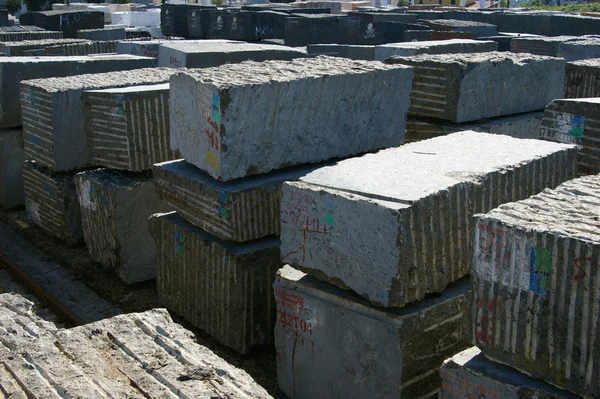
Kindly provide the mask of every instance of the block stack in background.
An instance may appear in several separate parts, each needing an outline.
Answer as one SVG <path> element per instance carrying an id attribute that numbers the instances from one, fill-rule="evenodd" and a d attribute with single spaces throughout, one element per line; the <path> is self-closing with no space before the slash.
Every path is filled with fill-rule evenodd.
<path id="1" fill-rule="evenodd" d="M 254 346 L 272 343 L 275 320 L 275 304 L 271 289 L 277 269 L 281 266 L 279 245 L 281 184 L 287 180 L 294 180 L 315 168 L 311 164 L 402 144 L 412 70 L 408 67 L 328 57 L 225 65 L 217 68 L 188 70 L 173 76 L 170 83 L 171 148 L 179 150 L 184 160 L 161 163 L 153 166 L 160 197 L 176 212 L 153 215 L 149 225 L 157 245 L 157 287 L 160 300 L 170 309 L 236 351 L 246 353 Z"/>

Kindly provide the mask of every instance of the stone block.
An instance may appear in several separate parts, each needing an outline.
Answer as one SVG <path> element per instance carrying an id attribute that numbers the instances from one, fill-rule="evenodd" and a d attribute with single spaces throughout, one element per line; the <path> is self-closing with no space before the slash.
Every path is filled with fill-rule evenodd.
<path id="1" fill-rule="evenodd" d="M 30 40 L 18 41 L 0 42 L 0 51 L 8 56 L 25 56 L 27 51 L 34 50 L 42 50 L 47 47 L 65 44 L 81 43 L 88 42 L 84 39 L 45 39 L 43 40 Z"/>
<path id="2" fill-rule="evenodd" d="M 22 175 L 22 167 L 25 160 L 22 137 L 22 129 L 4 129 L 0 130 L 0 206 L 5 209 L 9 209 L 21 205 L 25 204 Z"/>
<path id="3" fill-rule="evenodd" d="M 434 41 L 450 40 L 454 39 L 469 40 L 473 39 L 471 32 L 465 32 L 443 31 L 439 31 L 431 30 L 431 40 Z"/>
<path id="4" fill-rule="evenodd" d="M 20 18 L 21 23 L 37 26 L 49 31 L 62 31 L 65 38 L 75 38 L 77 30 L 90 29 L 95 29 L 104 28 L 104 13 L 100 11 L 78 10 L 80 11 L 39 11 L 22 14 Z"/>
<path id="5" fill-rule="evenodd" d="M 320 57 L 311 59 L 299 59 L 291 62 L 271 61 L 260 63 L 250 62 L 200 70 L 181 72 L 171 79 L 170 108 L 179 112 L 171 114 L 171 148 L 179 150 L 184 158 L 216 179 L 224 181 L 298 164 L 313 163 L 402 144 L 412 73 L 410 68 L 384 65 L 378 62 L 356 61 L 331 57 Z M 327 99 L 345 99 L 342 103 Z M 323 101 L 307 101 L 307 97 Z M 256 101 L 257 95 L 265 101 Z"/>
<path id="6" fill-rule="evenodd" d="M 493 360 L 513 367 L 529 375 L 588 398 L 600 396 L 600 386 L 595 375 L 600 366 L 600 337 L 595 333 L 600 326 L 598 319 L 600 268 L 600 232 L 597 221 L 600 193 L 600 176 L 594 175 L 569 181 L 525 200 L 504 205 L 476 218 L 474 225 L 472 263 L 473 297 L 471 313 L 475 342 L 485 356 Z"/>
<path id="7" fill-rule="evenodd" d="M 405 143 L 414 142 L 428 139 L 461 131 L 470 130 L 488 133 L 505 135 L 517 138 L 530 139 L 539 139 L 541 126 L 544 112 L 533 112 L 518 115 L 494 118 L 490 120 L 479 121 L 479 123 L 471 123 L 459 124 L 428 118 L 415 117 L 409 116 L 406 123 Z"/>
<path id="8" fill-rule="evenodd" d="M 275 273 L 281 264 L 279 258 L 279 239 L 272 237 L 241 244 L 222 241 L 188 222 L 173 211 L 167 214 L 157 214 L 152 216 L 149 222 L 150 230 L 157 244 L 156 266 L 157 270 L 157 291 L 160 300 L 167 308 L 183 317 L 193 325 L 203 330 L 225 345 L 241 353 L 246 353 L 254 346 L 272 343 L 275 308 L 270 289 L 274 281 Z"/>
<path id="9" fill-rule="evenodd" d="M 433 31 L 427 30 L 406 30 L 404 33 L 404 38 L 403 38 L 405 42 L 426 41 L 430 41 L 431 39 L 431 32 Z"/>
<path id="10" fill-rule="evenodd" d="M 356 44 L 348 39 L 350 33 L 343 22 L 351 20 L 356 22 L 357 27 L 360 23 L 360 19 L 338 15 L 322 14 L 304 14 L 296 13 L 293 17 L 285 18 L 282 31 L 285 44 L 292 46 L 304 46 L 309 44 L 347 43 Z"/>
<path id="11" fill-rule="evenodd" d="M 115 53 L 116 49 L 116 41 L 87 41 L 89 42 L 66 44 L 46 47 L 42 49 L 25 51 L 25 55 L 30 56 L 76 56 L 91 55 Z"/>
<path id="12" fill-rule="evenodd" d="M 152 179 L 143 174 L 129 174 L 107 168 L 75 174 L 75 181 L 78 198 L 81 208 L 83 237 L 92 258 L 117 275 L 127 284 L 131 284 L 155 278 L 156 272 L 154 261 L 156 254 L 156 246 L 148 230 L 148 219 L 153 213 L 167 211 L 168 207 L 158 198 Z"/>
<path id="13" fill-rule="evenodd" d="M 565 91 L 564 98 L 587 98 L 600 97 L 600 58 L 595 59 L 581 60 L 580 61 L 568 62 L 565 69 Z"/>
<path id="14" fill-rule="evenodd" d="M 413 66 L 414 70 L 413 88 L 411 93 L 409 115 L 439 118 L 459 123 L 500 116 L 541 110 L 554 99 L 562 97 L 564 92 L 564 77 L 565 63 L 564 59 L 526 54 L 519 54 L 500 52 L 489 52 L 485 53 L 434 55 L 419 55 L 411 57 L 391 57 L 386 60 L 385 64 L 401 64 Z"/>
<path id="15" fill-rule="evenodd" d="M 309 44 L 307 47 L 307 53 L 312 56 L 322 55 L 346 58 L 357 60 L 367 60 L 371 61 L 375 60 L 375 50 L 376 46 L 360 45 L 329 44 Z"/>
<path id="16" fill-rule="evenodd" d="M 31 40 L 58 39 L 63 39 L 63 31 L 47 31 L 39 29 L 41 30 L 36 30 L 8 31 L 0 30 L 0 42 Z"/>
<path id="17" fill-rule="evenodd" d="M 60 173 L 54 172 L 32 161 L 26 161 L 23 166 L 23 183 L 25 195 L 25 202 L 28 218 L 49 235 L 63 240 L 72 245 L 82 241 L 81 214 L 73 178 L 74 173 Z"/>
<path id="18" fill-rule="evenodd" d="M 417 23 L 417 19 L 418 19 L 416 14 L 404 13 L 377 12 L 362 12 L 354 11 L 346 14 L 351 17 L 357 17 L 369 22 L 378 22 L 383 21 L 394 22 L 413 23 Z"/>
<path id="19" fill-rule="evenodd" d="M 316 168 L 316 166 L 304 166 L 294 167 L 227 182 L 220 182 L 183 160 L 175 160 L 154 165 L 153 174 L 159 195 L 171 209 L 199 227 L 220 239 L 239 242 L 249 241 L 267 236 L 280 234 L 280 220 L 281 186 L 284 181 L 295 180 Z"/>
<path id="20" fill-rule="evenodd" d="M 159 67 L 190 68 L 199 68 L 216 67 L 224 64 L 237 63 L 249 60 L 257 61 L 258 62 L 268 60 L 290 60 L 307 56 L 305 52 L 303 51 L 283 46 L 216 40 L 204 40 L 200 41 L 188 41 L 174 42 L 166 44 L 161 44 L 158 62 Z"/>
<path id="21" fill-rule="evenodd" d="M 561 99 L 555 100 L 546 107 L 541 127 L 540 138 L 547 140 L 563 143 L 577 144 L 578 149 L 578 171 L 579 175 L 600 173 L 600 114 L 600 98 L 589 98 L 587 99 Z"/>
<path id="22" fill-rule="evenodd" d="M 581 396 L 559 389 L 545 382 L 530 377 L 514 369 L 487 359 L 476 346 L 461 352 L 446 360 L 440 370 L 440 375 L 442 379 L 442 387 L 437 399 L 487 398 L 492 399 L 508 398 L 517 399 L 533 398 L 556 399 L 568 398 L 577 399 Z"/>
<path id="23" fill-rule="evenodd" d="M 137 86 L 83 91 L 82 98 L 84 103 L 83 116 L 89 154 L 94 164 L 107 167 L 131 171 L 141 171 L 150 169 L 154 163 L 180 158 L 179 154 L 169 148 L 169 83 L 155 85 Z"/>
<path id="24" fill-rule="evenodd" d="M 152 59 L 123 55 L 103 55 L 99 56 L 65 57 L 0 57 L 0 78 L 2 82 L 2 90 L 0 90 L 0 128 L 22 126 L 22 115 L 21 102 L 16 100 L 19 96 L 20 90 L 20 83 L 25 80 L 99 73 L 121 70 L 127 70 L 152 66 Z"/>
<path id="25" fill-rule="evenodd" d="M 420 22 L 428 26 L 435 31 L 445 31 L 461 33 L 469 33 L 473 39 L 485 36 L 493 36 L 498 34 L 498 29 L 496 25 L 481 22 L 471 21 L 464 21 L 452 19 L 440 19 L 436 20 L 425 20 Z"/>
<path id="26" fill-rule="evenodd" d="M 524 52 L 534 54 L 561 57 L 569 61 L 575 61 L 600 57 L 600 41 L 596 38 L 590 38 L 570 36 L 560 36 L 556 37 L 536 37 L 514 38 L 511 43 L 511 51 L 517 53 Z"/>
<path id="27" fill-rule="evenodd" d="M 375 60 L 382 61 L 391 56 L 412 56 L 422 54 L 468 53 L 479 53 L 497 51 L 497 43 L 492 41 L 486 41 L 463 39 L 452 39 L 450 40 L 419 42 L 393 43 L 376 46 L 375 51 Z"/>
<path id="28" fill-rule="evenodd" d="M 126 41 L 118 41 L 116 45 L 116 52 L 119 54 L 126 54 L 137 55 L 147 57 L 158 58 L 159 54 L 160 44 L 170 42 L 165 40 L 144 40 L 134 41 L 128 40 Z"/>
<path id="29" fill-rule="evenodd" d="M 281 212 L 281 255 L 282 261 L 338 286 L 352 290 L 377 305 L 398 307 L 424 298 L 427 293 L 441 292 L 447 284 L 468 274 L 468 262 L 471 251 L 471 218 L 475 213 L 488 211 L 501 204 L 525 198 L 574 177 L 576 173 L 576 150 L 574 146 L 541 141 L 516 139 L 507 136 L 465 131 L 402 146 L 342 161 L 333 166 L 320 168 L 300 178 L 298 182 L 286 182 L 283 186 Z"/>
<path id="30" fill-rule="evenodd" d="M 69 77 L 28 80 L 21 82 L 21 101 L 23 116 L 24 140 L 25 153 L 28 157 L 53 170 L 66 171 L 92 165 L 94 160 L 90 160 L 83 118 L 83 102 L 82 93 L 86 90 L 165 83 L 176 70 L 165 68 L 148 68 L 131 71 L 122 71 L 99 74 L 88 74 Z M 144 56 L 144 60 L 155 60 Z"/>
<path id="31" fill-rule="evenodd" d="M 315 9 L 322 8 L 326 10 L 332 14 L 342 14 L 343 3 L 338 1 L 307 1 L 303 2 L 295 2 L 290 5 L 297 8 L 301 10 L 304 9 L 311 8 Z"/>
<path id="32" fill-rule="evenodd" d="M 453 284 L 440 295 L 401 309 L 384 309 L 375 307 L 354 294 L 318 280 L 288 266 L 284 266 L 277 274 L 274 288 L 277 307 L 277 322 L 275 326 L 275 344 L 277 352 L 277 372 L 279 386 L 287 396 L 294 398 L 367 398 L 430 397 L 439 390 L 441 383 L 438 371 L 444 359 L 469 346 L 469 319 L 470 285 L 468 277 Z"/>
<path id="33" fill-rule="evenodd" d="M 171 4 L 165 3 L 161 5 L 161 14 L 160 18 L 161 22 L 161 28 L 162 34 L 166 37 L 179 37 L 188 38 L 189 36 L 188 28 L 187 11 L 191 9 L 211 9 L 215 10 L 218 8 L 214 5 L 181 4 Z"/>
<path id="34" fill-rule="evenodd" d="M 572 41 L 560 44 L 559 49 L 558 57 L 561 57 L 568 61 L 573 61 L 589 59 L 594 59 L 600 57 L 600 40 L 596 39 L 586 39 L 582 40 Z"/>
<path id="35" fill-rule="evenodd" d="M 88 40 L 101 41 L 111 41 L 122 40 L 126 38 L 125 32 L 125 28 L 106 27 L 102 29 L 96 29 L 78 30 L 76 33 L 76 37 Z"/>

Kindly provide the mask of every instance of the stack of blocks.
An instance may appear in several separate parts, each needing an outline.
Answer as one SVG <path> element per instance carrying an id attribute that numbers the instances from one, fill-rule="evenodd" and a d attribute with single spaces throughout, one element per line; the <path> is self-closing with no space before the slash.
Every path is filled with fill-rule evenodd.
<path id="1" fill-rule="evenodd" d="M 563 97 L 565 68 L 565 61 L 559 58 L 503 52 L 488 52 L 467 54 L 421 55 L 406 57 L 390 57 L 385 62 L 389 64 L 403 64 L 413 66 L 415 70 L 406 136 L 407 143 L 467 129 L 522 138 L 539 138 L 541 117 L 536 111 L 542 110 L 552 100 Z"/>
<path id="2" fill-rule="evenodd" d="M 280 203 L 282 182 L 295 180 L 314 169 L 310 164 L 402 144 L 404 125 L 412 76 L 411 68 L 338 58 L 322 57 L 289 61 L 250 62 L 178 73 L 171 78 L 171 147 L 181 152 L 185 160 L 155 164 L 154 172 L 160 197 L 176 212 L 154 215 L 149 224 L 157 245 L 157 290 L 163 304 L 238 352 L 245 353 L 254 346 L 272 343 L 275 320 L 275 304 L 271 291 L 276 271 L 280 266 Z"/>
<path id="3" fill-rule="evenodd" d="M 527 397 L 598 397 L 600 393 L 597 376 L 600 359 L 600 344 L 596 332 L 599 326 L 598 311 L 600 304 L 599 265 L 600 259 L 600 229 L 598 225 L 598 208 L 600 204 L 600 176 L 594 175 L 574 179 L 525 200 L 504 205 L 485 214 L 477 215 L 474 228 L 472 262 L 473 296 L 471 304 L 472 332 L 477 347 L 486 357 L 487 368 L 497 372 L 487 374 L 485 380 L 478 377 L 473 362 L 461 376 L 453 364 L 461 361 L 450 360 L 441 375 L 447 383 L 447 393 L 456 390 L 456 385 L 482 387 L 499 397 L 509 397 L 499 394 L 519 379 L 528 381 L 521 390 L 531 392 Z M 501 365 L 510 366 L 512 375 L 519 374 L 514 369 L 529 376 L 514 377 L 510 382 L 496 371 L 509 368 Z M 556 392 L 548 394 L 548 384 L 576 394 Z M 462 357 L 476 357 L 478 351 L 473 349 Z M 441 397 L 455 398 L 455 394 L 446 394 Z"/>

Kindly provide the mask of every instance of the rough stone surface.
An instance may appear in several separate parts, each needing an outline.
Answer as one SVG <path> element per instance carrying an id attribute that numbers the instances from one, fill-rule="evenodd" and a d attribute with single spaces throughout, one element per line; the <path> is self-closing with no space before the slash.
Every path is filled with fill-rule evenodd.
<path id="1" fill-rule="evenodd" d="M 108 27 L 101 29 L 92 29 L 78 30 L 76 33 L 76 37 L 89 40 L 100 41 L 114 41 L 124 39 L 126 39 L 125 28 Z"/>
<path id="2" fill-rule="evenodd" d="M 169 83 L 164 84 L 85 91 L 82 96 L 84 104 L 83 111 L 84 123 L 90 157 L 94 164 L 129 171 L 143 171 L 151 168 L 154 163 L 180 158 L 179 154 L 169 149 Z"/>
<path id="3" fill-rule="evenodd" d="M 325 44 L 309 44 L 307 47 L 307 53 L 312 56 L 318 55 L 322 55 L 340 57 L 358 60 L 368 60 L 372 61 L 375 60 L 375 50 L 376 46 L 360 45 Z"/>
<path id="4" fill-rule="evenodd" d="M 600 58 L 592 59 L 571 62 L 567 63 L 565 70 L 565 93 L 564 98 L 585 98 L 600 97 Z"/>
<path id="5" fill-rule="evenodd" d="M 420 21 L 435 31 L 447 31 L 463 33 L 469 33 L 473 39 L 480 37 L 498 35 L 498 29 L 496 25 L 481 22 L 471 21 L 465 21 L 450 19 L 441 19 L 437 20 L 426 20 Z"/>
<path id="6" fill-rule="evenodd" d="M 416 42 L 397 43 L 385 44 L 376 46 L 375 51 L 375 60 L 382 61 L 391 56 L 410 56 L 422 54 L 468 53 L 479 53 L 497 51 L 498 47 L 496 42 L 490 41 L 462 39 L 451 39 L 451 40 Z"/>
<path id="7" fill-rule="evenodd" d="M 96 54 L 102 54 L 115 53 L 116 41 L 87 41 L 87 42 L 67 44 L 46 47 L 42 49 L 31 50 L 25 51 L 25 55 L 30 56 L 76 56 Z"/>
<path id="8" fill-rule="evenodd" d="M 160 45 L 166 43 L 170 43 L 172 40 L 149 40 L 145 41 L 141 40 L 137 41 L 128 41 L 118 41 L 116 47 L 116 52 L 119 54 L 127 54 L 136 55 L 155 58 L 159 58 L 159 53 Z"/>
<path id="9" fill-rule="evenodd" d="M 184 41 L 161 44 L 160 53 L 158 59 L 159 66 L 163 67 L 186 68 L 199 68 L 216 67 L 224 64 L 237 63 L 250 60 L 258 62 L 268 60 L 289 60 L 306 57 L 306 53 L 298 49 L 283 46 L 238 42 L 222 40 L 204 40 L 200 41 Z"/>
<path id="10" fill-rule="evenodd" d="M 47 31 L 40 29 L 39 30 L 27 31 L 0 31 L 0 42 L 31 40 L 58 39 L 63 39 L 63 31 Z"/>
<path id="11" fill-rule="evenodd" d="M 538 379 L 534 379 L 511 368 L 489 360 L 476 347 L 472 347 L 446 360 L 440 370 L 440 375 L 442 379 L 442 386 L 438 399 L 486 398 L 493 399 L 526 399 L 530 398 L 549 399 L 560 399 L 564 398 L 577 399 L 581 396 L 559 389 Z"/>
<path id="12" fill-rule="evenodd" d="M 569 61 L 575 61 L 600 57 L 600 40 L 592 38 L 583 38 L 572 36 L 561 36 L 557 37 L 524 37 L 514 38 L 511 42 L 511 51 L 517 53 L 527 53 L 550 56 L 561 57 Z"/>
<path id="13" fill-rule="evenodd" d="M 45 166 L 58 171 L 67 171 L 93 164 L 89 156 L 83 118 L 83 105 L 82 92 L 87 90 L 166 83 L 175 70 L 166 68 L 148 68 L 139 70 L 80 75 L 72 77 L 29 80 L 21 83 L 21 102 L 23 114 L 24 144 L 27 156 Z M 154 60 L 144 56 L 144 60 Z"/>
<path id="14" fill-rule="evenodd" d="M 458 124 L 439 120 L 431 118 L 414 117 L 410 116 L 407 118 L 405 140 L 406 143 L 418 141 L 466 130 L 470 130 L 489 133 L 506 135 L 517 138 L 532 139 L 538 139 L 540 135 L 540 130 L 544 112 L 533 112 L 512 116 L 508 116 L 495 118 L 474 123 Z"/>
<path id="15" fill-rule="evenodd" d="M 231 365 L 208 349 L 195 343 L 193 334 L 174 322 L 165 309 L 156 309 L 145 312 L 122 315 L 69 329 L 58 329 L 51 323 L 47 322 L 33 314 L 33 303 L 15 295 L 0 294 L 0 338 L 3 344 L 0 350 L 0 382 L 3 392 L 12 398 L 36 397 L 43 398 L 67 397 L 98 399 L 111 395 L 124 398 L 144 397 L 150 399 L 172 397 L 189 397 L 206 399 L 218 397 L 239 398 L 270 398 L 267 392 L 254 381 L 247 373 Z"/>
<path id="16" fill-rule="evenodd" d="M 410 144 L 342 161 L 333 166 L 320 168 L 294 182 L 283 184 L 281 215 L 281 260 L 341 287 L 350 289 L 374 303 L 385 307 L 398 306 L 424 298 L 427 293 L 440 292 L 450 283 L 466 275 L 471 248 L 471 216 L 479 212 L 486 212 L 503 203 L 522 199 L 574 177 L 576 172 L 576 150 L 574 146 L 534 140 L 517 139 L 506 136 L 467 131 Z"/>
<path id="17" fill-rule="evenodd" d="M 70 244 L 75 244 L 82 241 L 81 220 L 81 214 L 72 173 L 56 173 L 31 161 L 26 161 L 23 166 L 23 180 L 25 195 L 25 203 L 28 217 L 45 232 L 52 236 L 66 241 Z"/>
<path id="18" fill-rule="evenodd" d="M 271 344 L 273 337 L 273 326 L 275 322 L 275 307 L 270 288 L 273 283 L 276 270 L 280 267 L 279 252 L 279 241 L 275 236 L 242 244 L 222 241 L 188 222 L 176 213 L 166 214 L 157 214 L 152 216 L 149 222 L 150 230 L 156 242 L 157 291 L 160 299 L 169 309 L 182 316 L 193 325 L 204 330 L 223 344 L 241 353 L 247 353 L 253 346 Z"/>
<path id="19" fill-rule="evenodd" d="M 410 115 L 431 117 L 453 121 L 458 123 L 505 115 L 542 110 L 552 100 L 563 97 L 565 63 L 563 59 L 527 54 L 517 54 L 501 52 L 490 52 L 486 53 L 434 55 L 419 55 L 411 57 L 391 57 L 386 60 L 386 64 L 406 64 L 414 67 L 413 89 L 410 96 L 411 105 L 408 111 Z"/>
<path id="20" fill-rule="evenodd" d="M 316 168 L 316 166 L 302 166 L 284 169 L 228 182 L 219 182 L 184 160 L 175 160 L 154 165 L 153 173 L 159 195 L 170 207 L 191 222 L 221 239 L 239 242 L 248 241 L 271 235 L 280 235 L 280 220 L 281 186 L 283 182 L 295 180 Z"/>
<path id="21" fill-rule="evenodd" d="M 153 61 L 147 58 L 129 56 L 125 55 L 101 55 L 97 56 L 73 57 L 0 57 L 0 79 L 2 86 L 0 93 L 0 127 L 14 127 L 22 125 L 21 103 L 17 100 L 20 92 L 20 82 L 24 80 L 101 73 L 113 71 L 134 69 L 153 66 Z"/>
<path id="22" fill-rule="evenodd" d="M 9 209 L 21 205 L 25 203 L 22 174 L 22 167 L 25 160 L 25 156 L 23 146 L 22 129 L 2 129 L 0 132 L 0 206 L 5 209 Z"/>
<path id="23" fill-rule="evenodd" d="M 380 63 L 321 56 L 313 59 L 301 59 L 290 62 L 270 61 L 259 63 L 250 62 L 207 69 L 182 72 L 172 77 L 170 102 L 171 112 L 171 148 L 179 150 L 184 158 L 213 177 L 224 181 L 298 164 L 312 163 L 403 144 L 404 126 L 412 75 L 412 69 L 398 66 L 387 66 Z"/>
<path id="24" fill-rule="evenodd" d="M 152 179 L 143 175 L 129 174 L 107 168 L 79 173 L 75 177 L 78 198 L 81 208 L 83 236 L 92 258 L 108 269 L 116 273 L 124 282 L 131 284 L 155 278 L 156 270 L 154 263 L 156 252 L 156 246 L 149 233 L 147 220 L 154 212 L 165 212 L 168 208 L 158 197 Z"/>
<path id="25" fill-rule="evenodd" d="M 478 215 L 474 226 L 472 263 L 473 297 L 472 309 L 473 333 L 477 345 L 486 356 L 494 360 L 511 366 L 535 378 L 541 378 L 555 385 L 586 397 L 600 397 L 600 386 L 595 376 L 600 366 L 600 337 L 595 333 L 600 325 L 598 318 L 599 299 L 600 227 L 598 220 L 598 210 L 600 206 L 600 176 L 587 176 L 564 183 L 553 190 L 548 190 L 525 200 L 504 205 L 484 215 Z"/>
<path id="26" fill-rule="evenodd" d="M 600 98 L 580 99 L 558 99 L 549 104 L 545 110 L 540 132 L 540 138 L 547 140 L 563 143 L 577 144 L 578 150 L 578 171 L 579 175 L 600 173 Z"/>
<path id="27" fill-rule="evenodd" d="M 469 346 L 469 321 L 470 285 L 467 277 L 447 288 L 441 295 L 401 309 L 383 309 L 373 306 L 350 292 L 332 286 L 285 265 L 277 274 L 274 287 L 278 318 L 275 327 L 275 338 L 279 387 L 291 398 L 367 398 L 430 397 L 439 390 L 441 383 L 438 371 L 444 359 Z"/>
<path id="28" fill-rule="evenodd" d="M 83 39 L 50 39 L 46 40 L 36 40 L 16 41 L 0 42 L 0 52 L 4 53 L 8 56 L 23 56 L 28 54 L 24 53 L 29 50 L 39 50 L 49 46 L 53 46 L 60 45 L 78 43 L 87 42 Z"/>

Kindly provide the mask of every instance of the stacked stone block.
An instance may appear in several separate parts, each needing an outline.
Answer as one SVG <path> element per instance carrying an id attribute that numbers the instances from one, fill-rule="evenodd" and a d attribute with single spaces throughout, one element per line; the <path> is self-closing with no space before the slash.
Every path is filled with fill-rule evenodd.
<path id="1" fill-rule="evenodd" d="M 531 376 L 584 397 L 598 397 L 600 390 L 596 376 L 600 360 L 600 345 L 596 332 L 599 326 L 597 314 L 599 293 L 600 231 L 597 220 L 600 191 L 600 176 L 594 175 L 572 180 L 522 201 L 506 204 L 483 215 L 478 215 L 474 225 L 472 263 L 473 296 L 472 305 L 473 335 L 477 346 L 487 358 L 512 367 Z"/>
<path id="2" fill-rule="evenodd" d="M 24 31 L 0 31 L 0 42 L 20 41 L 29 40 L 61 39 L 63 39 L 63 31 L 47 31 L 40 29 L 38 30 Z"/>
<path id="3" fill-rule="evenodd" d="M 47 47 L 52 46 L 71 44 L 89 42 L 84 39 L 60 39 L 34 40 L 16 41 L 0 42 L 0 52 L 4 53 L 8 56 L 25 56 L 30 55 L 26 52 L 34 50 L 42 50 Z"/>
<path id="4" fill-rule="evenodd" d="M 412 56 L 422 54 L 466 53 L 478 53 L 489 52 L 498 50 L 498 46 L 496 42 L 483 40 L 457 39 L 451 39 L 449 40 L 399 43 L 383 44 L 375 47 L 375 60 L 383 61 L 392 56 Z"/>
<path id="5" fill-rule="evenodd" d="M 545 110 L 541 128 L 540 138 L 547 140 L 563 143 L 577 144 L 578 150 L 578 171 L 579 175 L 600 173 L 600 114 L 600 98 L 582 98 L 580 99 L 558 99 L 549 104 Z"/>
<path id="6" fill-rule="evenodd" d="M 600 57 L 600 40 L 597 38 L 566 36 L 560 36 L 556 37 L 522 37 L 514 38 L 511 42 L 511 51 L 517 53 L 527 53 L 557 57 L 561 57 L 568 61 L 573 61 L 597 58 Z"/>
<path id="7" fill-rule="evenodd" d="M 25 158 L 23 146 L 22 129 L 16 128 L 11 129 L 0 129 L 0 206 L 5 209 L 9 209 L 24 204 L 25 199 L 24 195 L 22 173 L 22 168 Z"/>
<path id="8" fill-rule="evenodd" d="M 565 91 L 564 98 L 587 98 L 600 97 L 600 58 L 592 59 L 571 62 L 567 63 L 565 70 Z"/>
<path id="9" fill-rule="evenodd" d="M 37 50 L 31 50 L 25 51 L 25 55 L 61 56 L 77 56 L 97 54 L 101 54 L 116 53 L 116 41 L 87 41 L 85 42 L 68 44 L 45 47 L 45 48 Z"/>
<path id="10" fill-rule="evenodd" d="M 70 244 L 76 244 L 82 241 L 81 220 L 81 214 L 72 174 L 55 172 L 33 161 L 26 161 L 23 166 L 23 181 L 25 196 L 25 202 L 28 218 L 49 235 L 64 240 Z"/>

